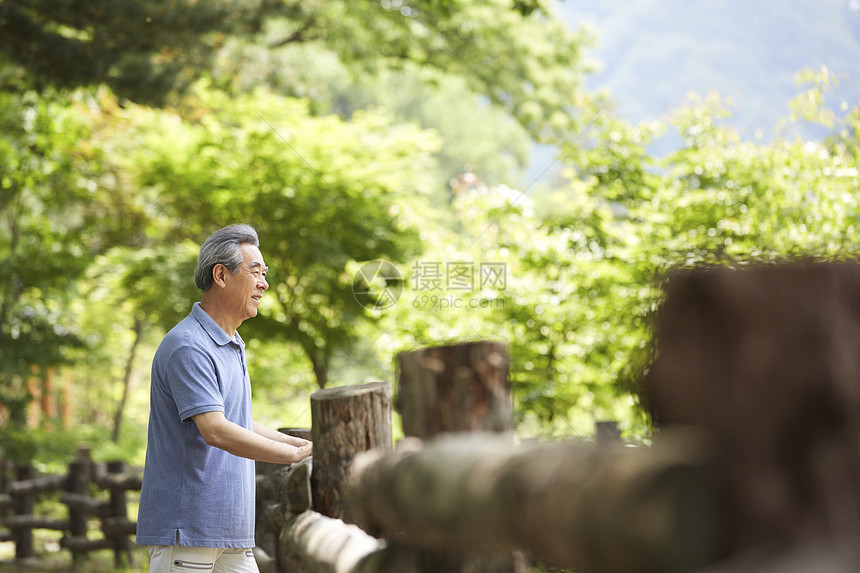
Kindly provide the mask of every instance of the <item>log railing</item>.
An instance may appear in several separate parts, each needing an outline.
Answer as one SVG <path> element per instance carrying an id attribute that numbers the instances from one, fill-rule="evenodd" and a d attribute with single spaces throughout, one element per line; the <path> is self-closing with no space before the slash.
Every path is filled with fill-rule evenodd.
<path id="1" fill-rule="evenodd" d="M 408 436 L 391 450 L 387 383 L 322 390 L 312 396 L 315 459 L 274 472 L 258 480 L 258 493 L 265 505 L 259 525 L 278 536 L 273 572 L 301 571 L 331 573 L 402 573 L 471 571 L 518 573 L 527 570 L 531 558 L 556 566 L 615 573 L 688 571 L 713 559 L 716 515 L 706 450 L 694 435 L 675 432 L 653 448 L 623 448 L 615 423 L 600 423 L 596 442 L 516 443 L 512 431 L 506 349 L 498 343 L 477 342 L 408 352 L 398 356 L 398 409 Z"/>

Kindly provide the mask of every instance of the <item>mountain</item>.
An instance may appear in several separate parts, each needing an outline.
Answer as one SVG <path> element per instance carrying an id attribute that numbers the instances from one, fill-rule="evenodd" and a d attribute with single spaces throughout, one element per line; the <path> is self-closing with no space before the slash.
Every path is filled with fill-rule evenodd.
<path id="1" fill-rule="evenodd" d="M 799 69 L 827 67 L 840 77 L 840 86 L 829 101 L 835 109 L 843 100 L 855 104 L 860 98 L 860 0 L 565 0 L 555 5 L 559 15 L 572 27 L 591 26 L 599 43 L 588 55 L 599 62 L 601 69 L 587 80 L 591 89 L 609 89 L 616 103 L 618 114 L 634 122 L 665 118 L 670 111 L 682 105 L 691 90 L 705 96 L 712 89 L 731 100 L 732 121 L 744 138 L 752 138 L 759 129 L 767 139 L 780 118 L 787 114 L 787 102 L 799 91 L 794 76 Z"/>

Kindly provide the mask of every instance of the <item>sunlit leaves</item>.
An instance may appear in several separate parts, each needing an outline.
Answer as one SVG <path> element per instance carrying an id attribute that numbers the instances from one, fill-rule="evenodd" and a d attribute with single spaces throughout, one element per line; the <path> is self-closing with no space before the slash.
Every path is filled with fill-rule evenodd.
<path id="1" fill-rule="evenodd" d="M 353 340 L 356 322 L 365 318 L 364 309 L 353 299 L 351 277 L 345 270 L 350 262 L 378 259 L 401 260 L 418 245 L 415 230 L 398 214 L 422 204 L 430 188 L 431 155 L 439 145 L 434 135 L 408 126 L 394 126 L 382 113 L 358 112 L 347 122 L 335 116 L 311 117 L 304 102 L 274 95 L 264 90 L 233 98 L 200 84 L 181 117 L 137 107 L 128 111 L 135 125 L 135 136 L 147 144 L 138 157 L 139 184 L 157 193 L 164 208 L 181 223 L 171 234 L 199 240 L 220 226 L 239 221 L 253 225 L 260 235 L 262 251 L 271 269 L 270 290 L 260 316 L 248 325 L 248 334 L 291 341 L 304 349 L 321 385 L 325 383 L 332 352 L 345 350 Z"/>

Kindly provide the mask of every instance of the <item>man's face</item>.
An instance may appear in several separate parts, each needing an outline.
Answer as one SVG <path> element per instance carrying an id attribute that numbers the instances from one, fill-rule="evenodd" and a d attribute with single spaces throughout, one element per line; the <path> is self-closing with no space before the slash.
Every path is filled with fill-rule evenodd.
<path id="1" fill-rule="evenodd" d="M 235 313 L 235 317 L 241 321 L 256 316 L 262 293 L 270 287 L 266 280 L 267 268 L 258 247 L 250 244 L 243 244 L 239 246 L 245 258 L 234 275 L 228 272 L 224 274 L 229 295 L 229 304 L 231 311 Z"/>

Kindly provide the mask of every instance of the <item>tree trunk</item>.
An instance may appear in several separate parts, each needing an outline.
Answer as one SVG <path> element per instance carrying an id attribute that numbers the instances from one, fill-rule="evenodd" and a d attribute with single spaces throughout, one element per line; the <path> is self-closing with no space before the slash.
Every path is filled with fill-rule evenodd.
<path id="1" fill-rule="evenodd" d="M 445 432 L 494 431 L 508 431 L 512 429 L 512 410 L 508 372 L 508 357 L 504 345 L 497 342 L 479 341 L 446 346 L 431 347 L 400 353 L 397 357 L 397 381 L 399 390 L 395 405 L 402 417 L 404 434 L 424 439 Z"/>
<path id="2" fill-rule="evenodd" d="M 316 355 L 313 350 L 305 349 L 310 360 L 317 384 L 320 389 L 324 389 L 326 387 L 328 380 L 328 360 L 324 357 Z"/>
<path id="3" fill-rule="evenodd" d="M 708 477 L 710 469 L 696 439 L 666 436 L 653 448 L 604 448 L 599 453 L 583 442 L 513 445 L 509 437 L 493 435 L 449 435 L 425 444 L 407 439 L 391 453 L 376 452 L 360 455 L 353 465 L 347 493 L 350 515 L 366 530 L 379 531 L 384 538 L 436 551 L 467 553 L 479 551 L 508 555 L 521 548 L 550 564 L 566 568 L 607 573 L 660 573 L 689 570 L 712 561 L 717 517 Z"/>
<path id="4" fill-rule="evenodd" d="M 311 483 L 313 506 L 315 510 L 329 517 L 344 518 L 342 493 L 350 465 L 355 455 L 361 452 L 376 449 L 386 451 L 392 448 L 390 389 L 387 381 L 367 384 L 320 390 L 311 395 L 312 431 L 314 447 Z"/>
<path id="5" fill-rule="evenodd" d="M 123 382 L 123 392 L 114 416 L 114 423 L 112 439 L 116 444 L 119 440 L 121 431 L 121 425 L 123 418 L 124 410 L 130 391 L 131 382 L 133 373 L 133 365 L 137 350 L 140 340 L 143 327 L 143 321 L 136 317 L 133 327 L 133 340 L 127 357 Z"/>
<path id="6" fill-rule="evenodd" d="M 47 367 L 42 370 L 41 410 L 42 408 L 43 419 L 47 421 L 48 427 L 52 427 L 57 415 L 57 404 L 54 385 L 54 373 L 55 371 L 53 367 Z"/>

